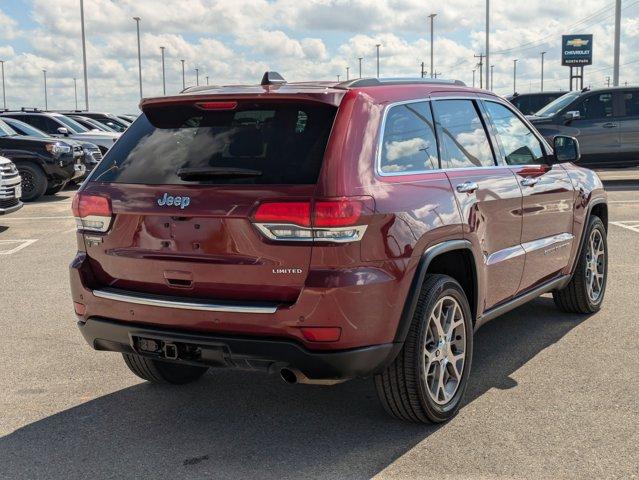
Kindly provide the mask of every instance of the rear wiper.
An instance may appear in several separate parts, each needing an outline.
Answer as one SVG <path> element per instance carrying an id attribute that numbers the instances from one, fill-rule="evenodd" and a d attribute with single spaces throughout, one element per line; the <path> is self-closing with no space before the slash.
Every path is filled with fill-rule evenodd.
<path id="1" fill-rule="evenodd" d="M 178 169 L 176 173 L 178 177 L 184 180 L 212 177 L 257 177 L 263 175 L 262 171 L 253 169 L 230 167 L 183 167 Z"/>

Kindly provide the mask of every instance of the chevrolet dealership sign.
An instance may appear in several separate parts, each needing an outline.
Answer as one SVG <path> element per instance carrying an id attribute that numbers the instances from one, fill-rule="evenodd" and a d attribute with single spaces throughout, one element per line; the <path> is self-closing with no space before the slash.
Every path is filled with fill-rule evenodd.
<path id="1" fill-rule="evenodd" d="M 592 64 L 592 48 L 593 34 L 588 34 L 584 35 L 562 35 L 562 65 L 567 66 L 583 66 Z"/>

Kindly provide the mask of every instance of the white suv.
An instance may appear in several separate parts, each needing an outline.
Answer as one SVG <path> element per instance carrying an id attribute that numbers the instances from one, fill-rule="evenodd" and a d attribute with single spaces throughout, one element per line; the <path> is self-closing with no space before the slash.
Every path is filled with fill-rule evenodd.
<path id="1" fill-rule="evenodd" d="M 0 215 L 11 213 L 21 208 L 23 204 L 20 200 L 21 196 L 21 178 L 15 165 L 7 158 L 0 156 Z"/>

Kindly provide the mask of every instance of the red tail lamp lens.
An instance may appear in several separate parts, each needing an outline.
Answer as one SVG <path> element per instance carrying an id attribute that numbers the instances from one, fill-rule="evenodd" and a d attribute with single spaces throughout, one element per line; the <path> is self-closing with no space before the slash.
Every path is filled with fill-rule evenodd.
<path id="1" fill-rule="evenodd" d="M 310 226 L 311 209 L 310 202 L 268 202 L 260 204 L 255 214 L 254 218 L 256 222 L 267 223 L 290 223 L 302 226 Z"/>
<path id="2" fill-rule="evenodd" d="M 316 201 L 314 209 L 314 216 L 313 225 L 319 227 L 331 227 L 350 226 L 356 224 L 360 218 L 363 210 L 363 204 L 360 200 L 343 199 L 332 201 Z"/>
<path id="3" fill-rule="evenodd" d="M 110 202 L 108 198 L 101 196 L 78 193 L 74 196 L 72 204 L 72 210 L 75 217 L 80 218 L 91 216 L 110 217 L 112 213 Z"/>
<path id="4" fill-rule="evenodd" d="M 202 102 L 196 103 L 197 107 L 204 110 L 232 110 L 236 109 L 237 105 L 237 101 L 216 101 L 214 102 Z"/>
<path id="5" fill-rule="evenodd" d="M 307 341 L 312 342 L 331 342 L 338 341 L 341 335 L 341 327 L 302 327 L 301 330 L 302 334 Z"/>

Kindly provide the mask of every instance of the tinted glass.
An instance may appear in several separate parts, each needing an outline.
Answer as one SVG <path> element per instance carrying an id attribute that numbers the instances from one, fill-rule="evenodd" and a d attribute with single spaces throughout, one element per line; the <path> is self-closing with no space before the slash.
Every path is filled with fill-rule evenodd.
<path id="1" fill-rule="evenodd" d="M 612 93 L 603 93 L 589 96 L 580 104 L 576 108 L 580 113 L 581 118 L 588 119 L 598 119 L 612 117 L 613 113 L 613 97 Z"/>
<path id="2" fill-rule="evenodd" d="M 49 138 L 45 133 L 30 125 L 24 122 L 18 120 L 12 119 L 6 119 L 6 123 L 10 125 L 16 132 L 22 135 L 26 135 L 34 137 L 45 138 Z"/>
<path id="3" fill-rule="evenodd" d="M 66 128 L 69 129 L 70 133 L 83 133 L 89 130 L 87 129 L 74 120 L 68 117 L 61 115 L 55 115 L 55 119 L 60 122 L 63 123 Z"/>
<path id="4" fill-rule="evenodd" d="M 515 165 L 536 164 L 541 163 L 543 156 L 543 151 L 540 143 L 528 127 L 511 111 L 503 105 L 493 102 L 486 101 L 485 104 L 486 109 L 494 125 L 502 148 L 503 148 L 506 162 L 510 165 Z"/>
<path id="5" fill-rule="evenodd" d="M 639 91 L 623 92 L 621 93 L 625 107 L 624 110 L 626 116 L 639 116 Z"/>
<path id="6" fill-rule="evenodd" d="M 438 154 L 432 113 L 428 102 L 417 102 L 409 104 L 393 106 L 389 110 L 385 119 L 380 164 L 380 172 L 387 173 L 415 172 L 439 168 Z"/>
<path id="7" fill-rule="evenodd" d="M 333 106 L 314 104 L 298 104 L 250 103 L 246 102 L 233 110 L 204 111 L 191 106 L 179 106 L 156 108 L 138 118 L 111 149 L 108 155 L 91 180 L 119 183 L 154 184 L 309 184 L 316 183 L 336 110 Z M 207 171 L 208 174 L 193 176 L 177 176 L 180 169 Z M 237 174 L 239 169 L 245 174 Z"/>
<path id="8" fill-rule="evenodd" d="M 17 132 L 13 129 L 6 123 L 4 121 L 0 120 L 0 137 L 17 135 Z"/>
<path id="9" fill-rule="evenodd" d="M 435 102 L 437 118 L 440 125 L 440 139 L 442 147 L 442 168 L 453 168 L 490 166 L 494 165 L 493 155 L 486 132 L 474 102 L 470 100 L 442 100 Z"/>

